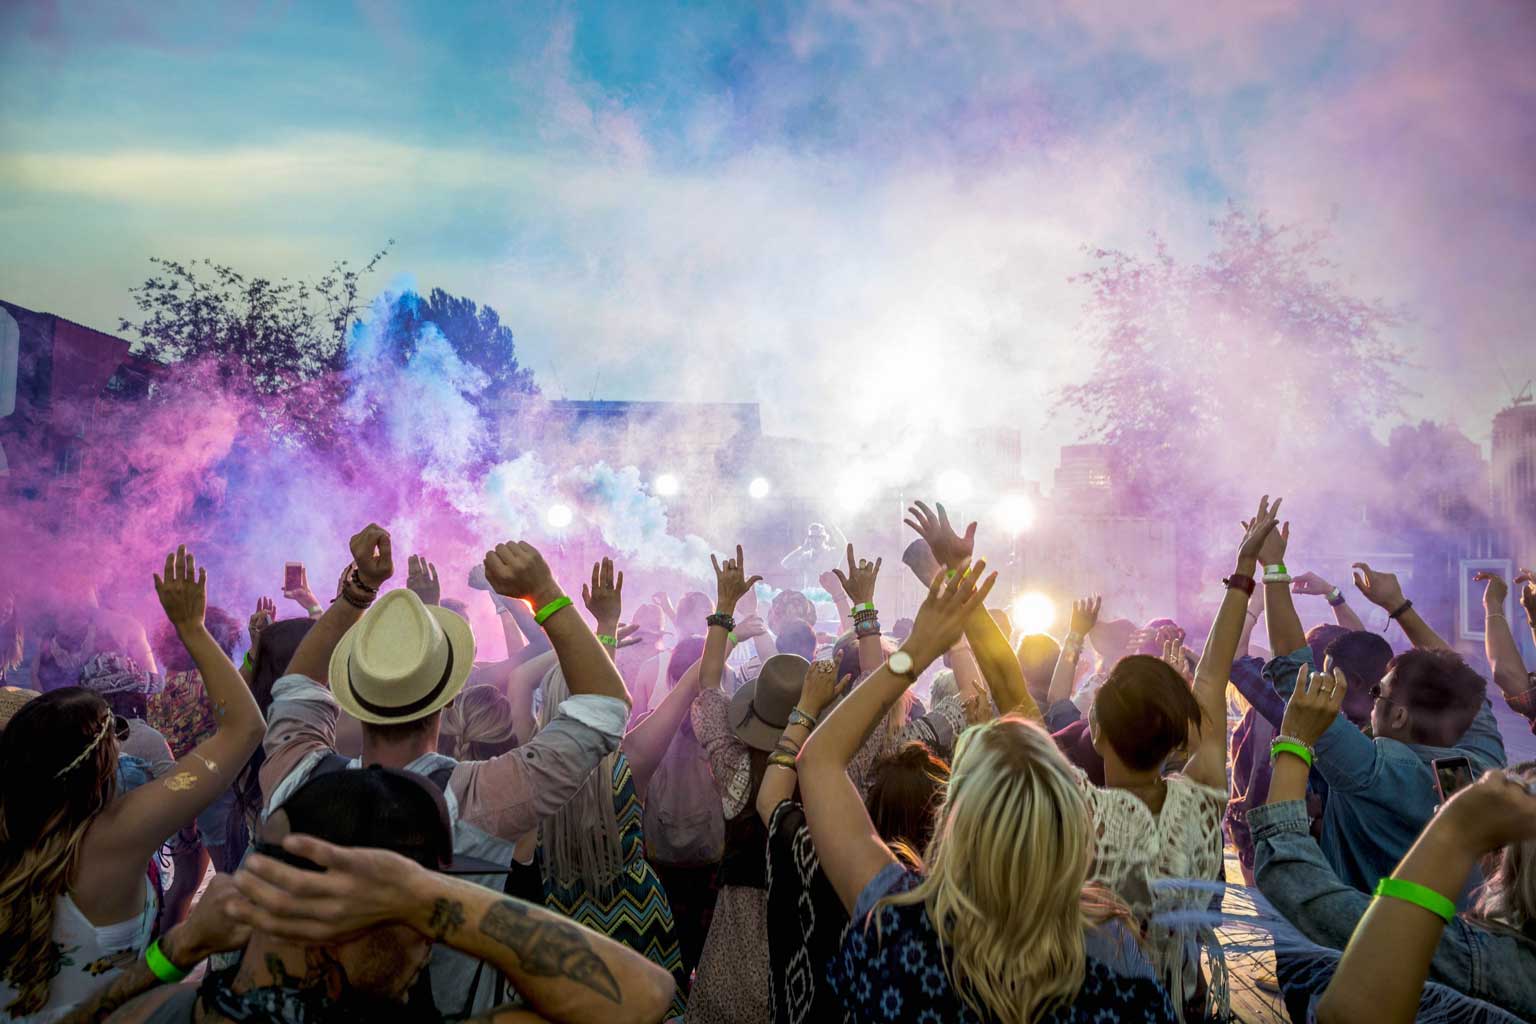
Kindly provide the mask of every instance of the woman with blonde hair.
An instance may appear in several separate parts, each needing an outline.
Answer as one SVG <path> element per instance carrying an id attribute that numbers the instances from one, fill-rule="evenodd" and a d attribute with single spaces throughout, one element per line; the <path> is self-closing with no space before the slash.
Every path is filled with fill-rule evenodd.
<path id="1" fill-rule="evenodd" d="M 805 812 L 822 868 L 853 919 L 829 976 L 852 1020 L 1038 1021 L 1172 1021 L 1175 1015 L 1165 992 L 1144 967 L 1135 975 L 1113 969 L 1109 960 L 1134 960 L 1134 940 L 1115 919 L 1124 913 L 1112 898 L 1087 886 L 1094 847 L 1087 802 L 1051 738 L 1029 720 L 1013 715 L 966 730 L 957 746 L 948 788 L 919 871 L 908 869 L 879 837 L 845 769 L 869 732 L 918 675 L 958 639 L 969 616 L 980 611 L 997 575 L 981 580 L 985 561 L 951 577 L 936 574 L 910 635 L 900 650 L 821 722 L 806 742 L 796 763 Z"/>
<path id="2" fill-rule="evenodd" d="M 0 805 L 0 1006 L 13 1018 L 53 1021 L 139 960 L 146 953 L 156 915 L 156 898 L 145 873 L 150 859 L 163 843 L 227 789 L 264 734 L 263 718 L 243 679 L 204 625 L 206 573 L 196 571 L 193 557 L 182 548 L 167 558 L 164 578 L 154 577 L 160 602 L 198 668 L 219 721 L 215 732 L 180 759 L 166 777 L 120 796 L 116 792 L 118 753 L 112 712 L 101 696 L 74 686 L 40 695 L 19 710 L 0 734 Z"/>
<path id="3" fill-rule="evenodd" d="M 511 703 L 496 687 L 487 685 L 468 686 L 442 715 L 440 730 L 440 752 L 461 761 L 479 761 L 498 756 L 516 747 L 518 740 Z"/>

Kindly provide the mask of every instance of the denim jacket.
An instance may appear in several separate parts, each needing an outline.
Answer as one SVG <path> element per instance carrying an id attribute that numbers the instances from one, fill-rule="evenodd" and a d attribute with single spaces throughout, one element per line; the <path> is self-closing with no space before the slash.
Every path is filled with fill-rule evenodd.
<path id="1" fill-rule="evenodd" d="M 1255 807 L 1247 813 L 1255 844 L 1257 886 L 1264 895 L 1308 940 L 1329 948 L 1343 949 L 1373 898 L 1339 880 L 1310 834 L 1306 807 L 1303 801 L 1289 801 Z M 1430 964 L 1430 977 L 1462 993 L 1490 1002 L 1527 1020 L 1536 1019 L 1536 944 L 1515 932 L 1489 929 L 1459 915 L 1445 930 Z"/>
<path id="2" fill-rule="evenodd" d="M 1504 744 L 1487 699 L 1456 746 L 1447 748 L 1407 743 L 1386 737 L 1369 738 L 1341 714 L 1317 741 L 1315 766 L 1329 786 L 1321 837 L 1322 854 L 1344 882 L 1364 892 L 1373 892 L 1379 878 L 1391 872 L 1433 815 L 1438 800 L 1430 761 L 1461 754 L 1469 759 L 1475 776 L 1506 765 Z M 1291 697 L 1300 667 L 1312 664 L 1312 651 L 1306 647 L 1272 660 L 1263 671 L 1283 700 Z"/>

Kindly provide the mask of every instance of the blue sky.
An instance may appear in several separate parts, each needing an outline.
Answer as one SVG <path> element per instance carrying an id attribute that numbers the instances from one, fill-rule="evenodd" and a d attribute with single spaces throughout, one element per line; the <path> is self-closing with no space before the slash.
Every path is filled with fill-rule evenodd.
<path id="1" fill-rule="evenodd" d="M 919 416 L 979 415 L 935 399 L 920 369 L 940 350 L 957 365 L 988 367 L 980 416 L 1069 441 L 1071 429 L 1045 412 L 1051 389 L 1083 368 L 1070 334 L 1082 296 L 1067 280 L 1091 245 L 1143 246 L 1153 230 L 1190 255 L 1209 245 L 1206 222 L 1231 200 L 1282 220 L 1332 224 L 1338 262 L 1359 291 L 1408 305 L 1415 410 L 1455 420 L 1480 441 L 1510 379 L 1532 376 L 1536 132 L 1529 55 L 1536 43 L 1536 10 L 1526 3 L 1311 3 L 1265 0 L 1237 5 L 1007 2 L 938 5 L 862 0 L 821 3 L 45 3 L 22 0 L 0 14 L 0 296 L 110 330 L 131 308 L 126 289 L 147 276 L 149 255 L 215 258 L 258 273 L 306 275 L 398 240 L 374 288 L 398 275 L 496 304 L 546 388 L 573 396 L 763 400 L 770 428 L 836 430 L 838 386 L 858 372 L 894 407 Z M 848 352 L 882 352 L 878 367 L 850 368 Z"/>

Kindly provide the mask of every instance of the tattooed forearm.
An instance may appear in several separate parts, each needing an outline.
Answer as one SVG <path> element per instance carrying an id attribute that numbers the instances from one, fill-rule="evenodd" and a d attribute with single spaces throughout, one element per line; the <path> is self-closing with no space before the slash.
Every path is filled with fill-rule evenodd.
<path id="1" fill-rule="evenodd" d="M 602 958 L 596 953 L 580 927 L 570 923 L 532 913 L 527 906 L 512 900 L 505 900 L 490 907 L 480 923 L 480 931 L 517 954 L 522 968 L 529 974 L 538 977 L 564 978 L 584 986 L 615 1003 L 621 1002 L 622 995 L 617 981 Z"/>
<path id="2" fill-rule="evenodd" d="M 429 927 L 435 939 L 441 941 L 464 925 L 465 919 L 462 902 L 440 898 L 434 902 L 429 922 Z"/>
<path id="3" fill-rule="evenodd" d="M 78 1006 L 69 1014 L 61 1020 L 61 1024 L 90 1024 L 107 1020 L 118 1008 L 161 983 L 141 958 L 129 969 L 100 989 L 91 1000 Z"/>

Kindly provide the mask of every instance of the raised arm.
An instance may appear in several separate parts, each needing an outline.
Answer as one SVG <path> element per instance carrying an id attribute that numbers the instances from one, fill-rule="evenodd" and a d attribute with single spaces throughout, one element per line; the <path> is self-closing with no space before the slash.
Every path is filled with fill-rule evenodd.
<path id="1" fill-rule="evenodd" d="M 1494 681 L 1506 696 L 1518 694 L 1530 688 L 1530 681 L 1514 638 L 1505 610 L 1508 587 L 1502 578 L 1492 572 L 1480 571 L 1474 575 L 1474 580 L 1486 582 L 1483 603 L 1485 618 L 1485 652 L 1491 667 Z"/>
<path id="2" fill-rule="evenodd" d="M 1432 958 L 1448 920 L 1423 904 L 1434 902 L 1454 916 L 1455 901 L 1480 857 L 1503 846 L 1536 838 L 1536 799 L 1523 779 L 1513 773 L 1490 771 L 1474 784 L 1455 794 L 1432 820 L 1392 874 L 1397 893 L 1376 897 L 1361 919 L 1329 983 L 1315 1006 L 1319 1024 L 1339 1024 L 1368 1020 L 1378 1024 L 1404 1024 L 1414 1020 Z"/>
<path id="3" fill-rule="evenodd" d="M 823 589 L 830 595 L 839 616 L 839 629 L 841 633 L 853 629 L 852 605 L 842 585 L 839 581 L 838 573 L 834 569 L 820 573 L 819 582 Z"/>
<path id="4" fill-rule="evenodd" d="M 251 643 L 239 669 L 242 678 L 249 687 L 253 677 L 253 668 L 262 632 L 276 619 L 276 605 L 269 597 L 258 597 L 256 609 L 248 620 L 248 635 Z"/>
<path id="5" fill-rule="evenodd" d="M 901 695 L 931 663 L 958 640 L 968 616 L 981 608 L 997 579 L 994 572 L 978 585 L 986 564 L 980 560 L 969 570 L 950 579 L 935 574 L 927 597 L 916 618 L 912 633 L 895 656 L 855 689 L 817 726 L 803 747 L 797 763 L 806 816 L 822 867 L 845 908 L 851 913 L 862 890 L 881 869 L 896 859 L 876 832 L 847 770 L 849 763 Z"/>
<path id="6" fill-rule="evenodd" d="M 331 655 L 343 636 L 362 616 L 382 585 L 393 573 L 391 538 L 387 531 L 376 524 L 371 523 L 348 541 L 354 564 L 343 576 L 341 595 L 320 617 L 302 640 L 289 664 L 288 674 L 304 676 L 327 685 Z"/>
<path id="7" fill-rule="evenodd" d="M 839 692 L 848 690 L 854 681 L 851 675 L 839 681 L 836 674 L 836 665 L 830 660 L 816 661 L 808 667 L 800 697 L 795 706 L 798 715 L 794 714 L 782 734 L 776 750 L 766 766 L 756 799 L 755 807 L 761 821 L 767 826 L 780 803 L 793 797 L 797 783 L 796 757 L 825 709 L 836 697 Z"/>
<path id="8" fill-rule="evenodd" d="M 261 741 L 265 727 L 260 709 L 236 667 L 224 654 L 204 624 L 206 601 L 206 570 L 196 568 L 194 556 L 182 546 L 165 560 L 164 577 L 154 576 L 156 590 L 166 614 L 199 671 L 218 723 L 214 733 L 177 762 L 174 770 L 157 783 L 136 789 L 108 805 L 87 832 L 86 847 L 93 863 L 110 863 L 133 875 L 142 875 L 143 865 L 164 842 L 223 793 Z"/>
<path id="9" fill-rule="evenodd" d="M 494 592 L 513 600 L 528 599 L 544 619 L 542 627 L 555 653 L 572 696 L 589 695 L 612 697 L 630 704 L 630 697 L 616 666 L 574 605 L 559 586 L 541 554 L 531 545 L 522 541 L 501 543 L 485 555 L 484 569 Z"/>
<path id="10" fill-rule="evenodd" d="M 1536 644 L 1536 571 L 1526 568 L 1519 571 L 1514 582 L 1521 587 L 1519 594 L 1519 602 L 1525 613 L 1528 627 L 1531 633 L 1533 644 Z"/>
<path id="11" fill-rule="evenodd" d="M 1073 600 L 1068 634 L 1063 643 L 1050 681 L 1047 699 L 1047 712 L 1063 702 L 1069 701 L 1072 687 L 1083 650 L 1084 641 L 1096 625 L 1102 604 L 1102 598 L 1096 595 L 1091 598 Z"/>
<path id="12" fill-rule="evenodd" d="M 437 568 L 423 556 L 411 555 L 408 560 L 408 569 L 406 587 L 413 592 L 427 605 L 439 605 L 441 601 L 441 586 Z"/>
<path id="13" fill-rule="evenodd" d="M 1292 585 L 1293 594 L 1322 597 L 1326 598 L 1334 613 L 1337 624 L 1352 631 L 1365 630 L 1365 625 L 1359 616 L 1347 602 L 1347 597 L 1340 588 L 1325 580 L 1315 573 L 1307 572 L 1296 577 Z"/>
<path id="14" fill-rule="evenodd" d="M 530 1008 L 551 1022 L 602 1021 L 606 1024 L 652 1024 L 666 1013 L 676 986 L 669 972 L 631 949 L 554 913 L 475 884 L 427 871 L 413 861 L 388 851 L 339 847 L 308 836 L 289 835 L 281 842 L 286 851 L 322 866 L 322 872 L 306 871 L 255 853 L 234 877 L 244 899 L 232 903 L 231 914 L 257 932 L 311 945 L 325 945 L 390 924 L 406 924 L 425 937 L 486 962 L 502 972 Z"/>
<path id="15" fill-rule="evenodd" d="M 1256 554 L 1258 563 L 1266 568 L 1263 584 L 1265 617 L 1270 648 L 1275 655 L 1287 654 L 1306 646 L 1305 632 L 1294 606 L 1291 590 L 1291 581 L 1285 574 L 1283 559 L 1288 546 L 1289 526 L 1287 522 L 1269 531 L 1260 550 Z M 1255 567 L 1251 565 L 1246 571 L 1238 569 L 1251 577 Z M 1244 521 L 1245 528 L 1249 528 L 1254 521 Z M 1277 499 L 1275 503 L 1277 508 L 1283 499 Z"/>
<path id="16" fill-rule="evenodd" d="M 1229 583 L 1196 668 L 1193 690 L 1201 711 L 1200 739 L 1194 754 L 1185 769 L 1185 775 L 1197 782 L 1223 790 L 1227 788 L 1226 765 L 1227 743 L 1226 688 L 1246 613 L 1249 595 L 1246 589 Z M 1277 533 L 1289 534 L 1277 528 L 1277 514 L 1281 498 L 1270 505 L 1267 494 L 1259 503 L 1255 516 L 1245 524 L 1245 532 L 1238 551 L 1233 575 L 1251 577 L 1260 557 Z M 1285 603 L 1289 604 L 1289 591 L 1285 584 L 1268 584 L 1283 591 Z M 1283 538 L 1278 554 L 1270 564 L 1278 563 L 1283 555 Z M 1271 598 L 1266 592 L 1266 606 Z"/>
<path id="17" fill-rule="evenodd" d="M 1395 574 L 1374 571 L 1364 562 L 1354 563 L 1353 581 L 1356 587 L 1370 602 L 1386 610 L 1390 618 L 1396 619 L 1406 635 L 1415 648 L 1449 650 L 1450 646 L 1424 621 L 1406 598 Z"/>
<path id="18" fill-rule="evenodd" d="M 841 615 L 845 605 L 852 602 L 843 629 L 853 628 L 857 637 L 861 673 L 866 675 L 877 669 L 885 660 L 874 597 L 877 579 L 883 560 L 878 558 L 872 563 L 865 559 L 856 560 L 852 543 L 846 546 L 848 569 L 846 574 L 838 567 L 830 572 L 846 600 L 838 606 Z"/>

